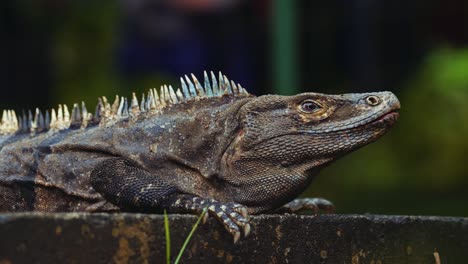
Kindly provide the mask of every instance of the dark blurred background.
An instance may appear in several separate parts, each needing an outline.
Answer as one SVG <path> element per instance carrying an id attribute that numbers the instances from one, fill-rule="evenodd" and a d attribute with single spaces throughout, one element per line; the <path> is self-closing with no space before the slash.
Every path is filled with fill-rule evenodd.
<path id="1" fill-rule="evenodd" d="M 12 0 L 2 2 L 0 9 L 0 108 L 26 109 L 36 107 L 49 108 L 60 103 L 70 104 L 84 99 L 92 109 L 97 96 L 129 95 L 133 91 L 140 93 L 164 83 L 178 84 L 178 76 L 192 72 L 200 76 L 203 70 L 221 71 L 256 95 L 269 93 L 288 94 L 310 91 L 329 93 L 358 92 L 389 90 L 397 94 L 402 104 L 401 119 L 392 131 L 379 141 L 340 160 L 323 171 L 304 195 L 322 196 L 334 201 L 340 213 L 364 213 L 442 215 L 468 216 L 468 1 L 460 0 L 391 1 L 361 0 L 326 1 L 252 0 L 123 0 L 119 1 L 67 0 Z"/>

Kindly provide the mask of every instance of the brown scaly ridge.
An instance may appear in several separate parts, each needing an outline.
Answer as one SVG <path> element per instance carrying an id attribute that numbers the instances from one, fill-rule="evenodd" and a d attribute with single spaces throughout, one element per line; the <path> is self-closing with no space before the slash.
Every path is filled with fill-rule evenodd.
<path id="1" fill-rule="evenodd" d="M 59 104 L 57 110 L 53 109 L 43 112 L 37 108 L 33 113 L 29 110 L 27 116 L 24 111 L 20 117 L 14 110 L 3 110 L 2 118 L 0 122 L 0 135 L 10 135 L 20 133 L 30 133 L 33 135 L 40 132 L 51 131 L 55 132 L 71 128 L 79 128 L 83 129 L 92 124 L 98 124 L 101 126 L 110 126 L 116 121 L 127 118 L 134 118 L 142 113 L 158 113 L 163 109 L 172 105 L 206 98 L 221 97 L 226 95 L 239 96 L 250 94 L 242 86 L 229 79 L 219 71 L 218 79 L 212 71 L 209 75 L 205 70 L 204 75 L 204 83 L 203 87 L 193 73 L 190 77 L 186 75 L 180 78 L 181 87 L 176 90 L 170 85 L 162 85 L 158 93 L 156 88 L 149 89 L 146 95 L 143 93 L 140 104 L 135 93 L 132 93 L 132 97 L 130 101 L 125 97 L 116 96 L 112 105 L 105 96 L 98 98 L 98 103 L 94 115 L 87 110 L 84 102 L 81 103 L 81 108 L 76 102 L 73 106 L 71 114 L 66 104 Z"/>

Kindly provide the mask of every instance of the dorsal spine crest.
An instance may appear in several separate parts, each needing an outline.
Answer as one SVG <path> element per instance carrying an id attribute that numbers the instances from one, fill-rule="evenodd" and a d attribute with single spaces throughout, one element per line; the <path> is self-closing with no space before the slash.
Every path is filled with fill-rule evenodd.
<path id="1" fill-rule="evenodd" d="M 239 84 L 236 85 L 234 81 L 230 80 L 220 72 L 217 79 L 212 71 L 209 75 L 205 70 L 203 77 L 204 85 L 200 83 L 194 74 L 186 75 L 180 78 L 181 86 L 175 90 L 171 85 L 163 85 L 159 92 L 154 88 L 150 89 L 147 93 L 142 95 L 140 104 L 135 93 L 132 93 L 132 97 L 129 105 L 127 98 L 116 95 L 114 101 L 111 105 L 105 96 L 98 98 L 98 103 L 95 110 L 94 116 L 88 112 L 84 102 L 81 103 L 81 108 L 76 102 L 73 106 L 71 115 L 66 104 L 59 104 L 57 109 L 48 110 L 43 113 L 36 107 L 34 114 L 29 110 L 27 116 L 23 110 L 22 117 L 17 116 L 15 110 L 3 110 L 2 117 L 0 123 L 0 135 L 9 135 L 17 133 L 28 132 L 32 135 L 45 131 L 55 132 L 67 129 L 71 127 L 84 129 L 90 124 L 98 124 L 106 127 L 123 118 L 134 118 L 145 112 L 154 113 L 159 113 L 163 109 L 172 105 L 209 98 L 221 97 L 225 95 L 242 96 L 247 96 L 250 94 Z"/>

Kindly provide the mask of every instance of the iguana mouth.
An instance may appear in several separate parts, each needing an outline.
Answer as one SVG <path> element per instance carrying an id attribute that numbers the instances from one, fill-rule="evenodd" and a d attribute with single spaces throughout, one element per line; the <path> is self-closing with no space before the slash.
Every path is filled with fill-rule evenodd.
<path id="1" fill-rule="evenodd" d="M 390 127 L 398 120 L 399 114 L 399 108 L 395 108 L 397 109 L 392 109 L 376 118 L 367 118 L 360 121 L 356 123 L 350 124 L 346 126 L 331 128 L 323 128 L 317 131 L 296 131 L 293 133 L 287 133 L 290 134 L 320 134 L 325 133 L 336 132 L 353 129 L 365 127 L 378 125 L 382 125 L 385 127 Z"/>
<path id="2" fill-rule="evenodd" d="M 375 124 L 382 124 L 386 126 L 390 126 L 392 125 L 398 120 L 399 116 L 399 111 L 397 110 L 392 110 L 384 114 L 375 120 L 369 123 L 370 124 L 374 125 Z"/>

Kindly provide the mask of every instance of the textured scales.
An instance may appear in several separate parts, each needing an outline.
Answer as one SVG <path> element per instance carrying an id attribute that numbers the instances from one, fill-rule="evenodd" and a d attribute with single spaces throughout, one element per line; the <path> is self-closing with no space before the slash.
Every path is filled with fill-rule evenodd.
<path id="1" fill-rule="evenodd" d="M 176 90 L 164 84 L 159 91 L 152 89 L 139 100 L 135 94 L 130 98 L 116 96 L 112 103 L 105 97 L 99 98 L 94 115 L 83 105 L 74 104 L 70 111 L 65 104 L 44 113 L 37 109 L 18 116 L 13 110 L 4 110 L 0 126 L 0 211 L 117 211 L 160 212 L 165 209 L 174 213 L 199 213 L 206 207 L 211 215 L 219 220 L 236 241 L 251 231 L 247 215 L 265 212 L 298 212 L 304 209 L 333 211 L 333 204 L 321 198 L 294 199 L 306 188 L 321 168 L 340 157 L 379 138 L 395 123 L 400 105 L 397 98 L 390 92 L 359 94 L 329 95 L 313 93 L 305 93 L 292 96 L 267 95 L 258 97 L 248 94 L 246 90 L 220 73 L 218 77 L 204 72 L 203 85 L 193 75 L 181 77 L 181 87 Z"/>

